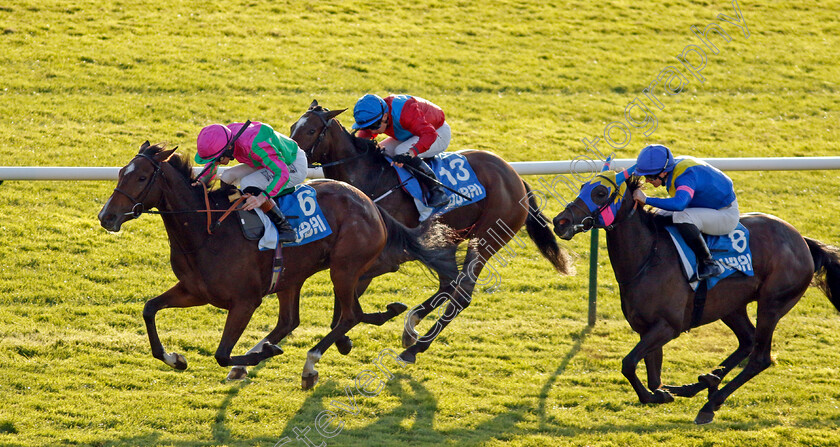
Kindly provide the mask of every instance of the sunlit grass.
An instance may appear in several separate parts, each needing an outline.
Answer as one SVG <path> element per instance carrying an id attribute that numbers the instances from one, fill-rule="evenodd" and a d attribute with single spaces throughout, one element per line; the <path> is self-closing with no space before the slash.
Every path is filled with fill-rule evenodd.
<path id="1" fill-rule="evenodd" d="M 123 166 L 145 140 L 171 143 L 191 155 L 198 130 L 205 124 L 253 119 L 287 130 L 315 98 L 330 109 L 350 108 L 363 93 L 410 93 L 442 105 L 453 128 L 452 149 L 477 148 L 495 151 L 509 161 L 570 159 L 587 153 L 582 139 L 602 138 L 598 149 L 610 151 L 602 132 L 638 97 L 657 117 L 657 129 L 648 136 L 634 128 L 629 145 L 615 151 L 619 158 L 632 158 L 644 144 L 659 142 L 699 157 L 836 155 L 840 151 L 839 34 L 836 5 L 816 1 L 740 3 L 751 36 L 717 19 L 719 13 L 734 16 L 731 2 L 628 2 L 442 1 L 373 3 L 268 1 L 194 2 L 24 0 L 0 7 L 0 166 Z M 345 389 L 387 349 L 398 351 L 401 320 L 353 329 L 354 351 L 346 357 L 330 349 L 320 363 L 321 382 L 313 391 L 301 392 L 299 376 L 306 353 L 327 331 L 333 310 L 328 275 L 315 275 L 303 290 L 301 326 L 282 343 L 285 354 L 252 369 L 249 381 L 229 384 L 213 358 L 226 313 L 210 307 L 159 312 L 158 325 L 165 346 L 186 356 L 190 367 L 181 373 L 152 358 L 141 314 L 143 303 L 174 285 L 164 228 L 157 216 L 143 216 L 114 235 L 100 228 L 95 216 L 115 186 L 112 182 L 4 182 L 0 187 L 0 396 L 0 445 L 272 446 L 307 429 L 314 445 L 601 446 L 716 446 L 837 445 L 840 441 L 840 318 L 824 297 L 812 289 L 780 324 L 774 338 L 775 365 L 741 388 L 724 405 L 711 426 L 696 427 L 692 422 L 705 396 L 661 406 L 640 405 L 621 372 L 621 360 L 638 340 L 624 320 L 602 238 L 599 262 L 598 322 L 586 327 L 588 235 L 562 244 L 577 255 L 577 276 L 558 277 L 530 244 L 498 271 L 501 286 L 492 292 L 478 288 L 472 303 L 413 366 L 397 367 L 381 394 L 349 403 Z M 834 171 L 732 173 L 742 210 L 770 212 L 790 222 L 808 236 L 840 244 L 840 180 Z M 685 384 L 713 368 L 737 343 L 724 325 L 718 323 L 690 331 L 665 347 L 664 379 L 667 383 Z M 732 41 L 715 40 L 721 53 L 708 55 L 702 84 L 691 77 L 681 94 L 659 96 L 663 109 L 654 108 L 642 91 L 689 45 L 701 44 L 690 28 L 720 22 Z M 400 272 L 374 282 L 363 298 L 365 310 L 379 310 L 395 299 L 414 305 L 434 291 L 434 283 L 418 265 L 408 265 Z M 243 351 L 262 338 L 276 322 L 277 300 L 268 296 L 236 348 Z M 316 417 L 332 410 L 343 428 L 331 439 L 317 433 Z M 545 213 L 553 217 L 561 206 L 553 200 Z M 350 110 L 338 117 L 348 127 L 352 118 Z"/>

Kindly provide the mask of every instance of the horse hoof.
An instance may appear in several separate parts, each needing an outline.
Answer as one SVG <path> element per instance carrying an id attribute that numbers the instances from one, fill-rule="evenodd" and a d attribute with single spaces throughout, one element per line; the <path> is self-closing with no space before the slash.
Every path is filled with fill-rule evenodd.
<path id="1" fill-rule="evenodd" d="M 230 371 L 226 378 L 227 381 L 235 381 L 244 380 L 248 376 L 247 372 L 247 368 L 243 366 L 234 366 Z"/>
<path id="2" fill-rule="evenodd" d="M 653 391 L 653 403 L 660 404 L 673 402 L 675 399 L 671 393 L 664 389 L 658 389 Z"/>
<path id="3" fill-rule="evenodd" d="M 186 370 L 188 365 L 186 360 L 184 356 L 178 353 L 169 353 L 164 356 L 164 362 L 168 365 L 175 369 L 180 370 Z"/>
<path id="4" fill-rule="evenodd" d="M 302 389 L 307 390 L 312 389 L 318 381 L 319 373 L 315 372 L 313 375 L 307 376 L 306 375 L 302 376 Z"/>
<path id="5" fill-rule="evenodd" d="M 336 347 L 340 354 L 345 355 L 349 354 L 353 348 L 353 344 L 352 340 L 348 337 L 343 337 L 345 338 L 340 339 L 335 342 Z"/>
<path id="6" fill-rule="evenodd" d="M 398 302 L 394 302 L 387 305 L 386 308 L 390 311 L 396 316 L 401 314 L 407 310 L 408 306 L 402 303 Z"/>
<path id="7" fill-rule="evenodd" d="M 416 362 L 416 354 L 412 353 L 407 350 L 404 351 L 399 355 L 399 359 L 406 363 L 411 364 L 415 364 Z"/>
<path id="8" fill-rule="evenodd" d="M 707 424 L 712 422 L 714 418 L 714 412 L 712 412 L 700 411 L 695 420 L 695 424 L 700 425 Z"/>
<path id="9" fill-rule="evenodd" d="M 706 374 L 698 376 L 698 382 L 699 382 L 708 386 L 708 388 L 712 388 L 717 389 L 721 382 L 721 378 L 714 374 Z"/>
<path id="10" fill-rule="evenodd" d="M 280 347 L 275 344 L 269 343 L 267 342 L 263 345 L 261 354 L 266 358 L 272 357 L 278 355 L 285 353 Z"/>

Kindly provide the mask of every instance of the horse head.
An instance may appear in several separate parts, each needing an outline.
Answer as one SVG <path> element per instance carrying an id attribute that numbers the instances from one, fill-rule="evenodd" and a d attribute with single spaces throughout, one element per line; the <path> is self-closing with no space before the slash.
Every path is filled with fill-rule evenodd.
<path id="1" fill-rule="evenodd" d="M 605 165 L 605 170 L 595 176 L 588 182 L 583 184 L 577 197 L 560 213 L 553 219 L 554 231 L 559 237 L 565 240 L 570 240 L 575 234 L 587 231 L 593 228 L 602 228 L 611 229 L 634 209 L 632 195 L 632 190 L 638 187 L 637 180 L 630 180 L 633 168 L 618 172 L 606 171 L 609 165 L 609 160 Z"/>
<path id="2" fill-rule="evenodd" d="M 119 172 L 117 187 L 98 215 L 102 227 L 110 231 L 119 231 L 122 223 L 140 216 L 144 211 L 157 206 L 161 200 L 162 194 L 160 184 L 157 180 L 161 177 L 163 163 L 168 161 L 178 147 L 165 151 L 163 144 L 152 145 L 147 141 L 141 145 L 138 154 L 124 167 Z"/>
<path id="3" fill-rule="evenodd" d="M 334 120 L 334 118 L 348 109 L 344 109 L 331 111 L 319 105 L 317 100 L 313 100 L 308 110 L 291 127 L 290 132 L 290 136 L 306 154 L 309 161 L 312 162 L 324 163 L 328 162 L 330 157 L 329 150 L 330 145 L 322 144 L 329 130 L 334 123 L 340 127 L 340 123 Z"/>

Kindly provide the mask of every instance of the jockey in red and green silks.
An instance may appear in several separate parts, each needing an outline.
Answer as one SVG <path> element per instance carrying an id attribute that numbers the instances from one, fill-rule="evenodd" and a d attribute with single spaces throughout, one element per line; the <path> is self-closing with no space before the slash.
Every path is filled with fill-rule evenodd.
<path id="1" fill-rule="evenodd" d="M 240 163 L 224 171 L 220 176 L 222 182 L 239 186 L 243 192 L 253 194 L 246 201 L 244 208 L 249 210 L 260 207 L 278 227 L 281 241 L 286 242 L 294 241 L 294 233 L 279 211 L 267 197 L 275 198 L 289 191 L 305 180 L 307 172 L 307 160 L 305 154 L 293 140 L 275 131 L 269 125 L 258 122 L 252 122 L 234 143 L 232 152 L 225 152 L 226 147 L 234 135 L 242 129 L 244 123 L 234 123 L 227 125 L 215 124 L 204 127 L 197 138 L 197 153 L 195 157 L 196 162 L 203 164 L 212 163 L 198 180 L 207 184 L 216 177 L 219 165 L 225 165 L 234 159 Z"/>

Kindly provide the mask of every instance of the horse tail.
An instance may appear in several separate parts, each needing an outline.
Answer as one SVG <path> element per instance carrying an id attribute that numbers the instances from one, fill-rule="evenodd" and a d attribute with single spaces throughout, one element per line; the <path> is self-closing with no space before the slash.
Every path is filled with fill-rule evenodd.
<path id="1" fill-rule="evenodd" d="M 522 182 L 525 187 L 528 198 L 528 213 L 525 224 L 527 233 L 537 246 L 543 256 L 548 259 L 558 272 L 565 275 L 572 275 L 575 271 L 572 261 L 566 250 L 560 247 L 554 234 L 550 228 L 550 224 L 547 217 L 541 212 L 529 185 L 523 180 Z"/>
<path id="2" fill-rule="evenodd" d="M 836 308 L 840 311 L 840 248 L 828 245 L 816 240 L 805 237 L 805 240 L 808 246 L 814 261 L 815 269 L 814 285 L 821 289 Z"/>
<path id="3" fill-rule="evenodd" d="M 390 264 L 395 267 L 406 260 L 406 253 L 410 259 L 419 261 L 443 278 L 455 278 L 459 272 L 455 256 L 457 246 L 450 243 L 436 243 L 432 241 L 435 231 L 442 231 L 443 224 L 433 223 L 419 226 L 415 228 L 408 228 L 394 218 L 385 210 L 377 204 L 378 209 L 387 230 L 387 236 L 386 245 L 382 256 Z"/>

